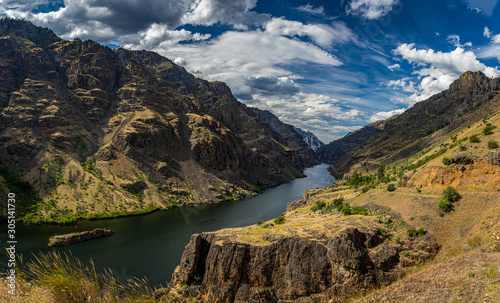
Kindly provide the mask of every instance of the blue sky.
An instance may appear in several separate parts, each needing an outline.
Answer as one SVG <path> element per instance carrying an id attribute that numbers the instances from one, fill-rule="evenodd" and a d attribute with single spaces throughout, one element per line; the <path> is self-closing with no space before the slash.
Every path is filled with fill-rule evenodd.
<path id="1" fill-rule="evenodd" d="M 452 81 L 467 70 L 481 70 L 491 77 L 500 75 L 500 7 L 495 0 L 342 0 L 316 1 L 272 0 L 81 0 L 63 1 L 29 0 L 22 1 L 0 0 L 0 15 L 27 19 L 38 25 L 51 28 L 63 38 L 70 39 L 77 37 L 133 49 L 153 50 L 169 58 L 200 78 L 225 81 L 239 100 L 249 105 L 272 111 L 283 121 L 315 133 L 321 140 L 328 142 L 372 122 L 400 113 L 417 102 L 447 88 Z"/>

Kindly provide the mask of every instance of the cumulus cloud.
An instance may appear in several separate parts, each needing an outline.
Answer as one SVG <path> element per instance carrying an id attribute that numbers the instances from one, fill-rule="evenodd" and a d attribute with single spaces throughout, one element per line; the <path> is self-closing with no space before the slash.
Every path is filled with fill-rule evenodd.
<path id="1" fill-rule="evenodd" d="M 286 65 L 298 65 L 308 63 L 312 63 L 330 66 L 340 66 L 342 63 L 332 55 L 319 47 L 309 43 L 287 37 L 276 35 L 260 30 L 246 32 L 234 31 L 227 32 L 202 44 L 182 44 L 170 49 L 155 48 L 158 52 L 170 58 L 183 57 L 186 61 L 186 69 L 200 77 L 210 80 L 225 81 L 238 97 L 250 99 L 252 94 L 256 93 L 257 88 L 253 88 L 252 84 L 257 84 L 261 89 L 263 83 L 255 80 L 261 78 L 276 79 L 283 77 L 289 77 L 293 74 L 286 69 Z"/>
<path id="2" fill-rule="evenodd" d="M 369 20 L 378 19 L 384 16 L 390 12 L 395 5 L 399 3 L 399 0 L 352 0 L 347 10 L 348 13 L 355 15 L 359 15 L 364 18 Z"/>
<path id="3" fill-rule="evenodd" d="M 212 25 L 218 23 L 235 25 L 239 27 L 244 27 L 247 23 L 261 22 L 267 20 L 268 16 L 264 14 L 258 14 L 249 11 L 256 6 L 257 0 L 196 0 L 192 2 L 182 18 L 182 24 L 207 25 Z"/>
<path id="4" fill-rule="evenodd" d="M 374 122 L 387 119 L 393 116 L 398 115 L 404 112 L 407 109 L 397 109 L 395 110 L 382 112 L 378 112 L 372 115 L 369 119 L 370 122 Z"/>
<path id="5" fill-rule="evenodd" d="M 500 44 L 500 34 L 498 34 L 492 37 L 492 43 L 496 44 Z"/>
<path id="6" fill-rule="evenodd" d="M 308 4 L 297 7 L 297 10 L 308 13 L 318 15 L 323 15 L 324 13 L 324 8 L 323 6 L 315 7 L 308 3 Z"/>
<path id="7" fill-rule="evenodd" d="M 153 23 L 164 24 L 171 28 L 177 28 L 190 0 L 170 1 L 153 0 L 135 1 L 109 0 L 102 1 L 84 0 L 74 0 L 64 2 L 65 6 L 61 7 L 56 11 L 46 12 L 38 12 L 21 8 L 6 11 L 5 14 L 10 17 L 27 19 L 38 25 L 49 27 L 64 38 L 72 38 L 78 35 L 81 39 L 92 38 L 102 41 L 106 41 L 147 29 Z"/>
<path id="8" fill-rule="evenodd" d="M 396 64 L 398 63 L 391 65 L 387 66 L 388 69 L 392 71 L 396 70 L 401 68 L 400 64 Z"/>
<path id="9" fill-rule="evenodd" d="M 334 23 L 330 26 L 322 24 L 306 24 L 296 21 L 290 21 L 283 18 L 273 18 L 271 21 L 267 22 L 264 26 L 266 33 L 278 36 L 308 36 L 317 44 L 323 47 L 329 47 L 334 43 L 340 43 L 349 41 L 353 39 L 355 35 L 353 32 L 342 23 L 338 22 Z"/>
<path id="10" fill-rule="evenodd" d="M 394 54 L 400 56 L 415 67 L 413 73 L 417 75 L 420 82 L 418 85 L 405 79 L 399 82 L 391 82 L 386 85 L 390 87 L 400 86 L 403 90 L 414 93 L 407 98 L 401 101 L 410 105 L 416 102 L 424 100 L 435 94 L 447 89 L 451 83 L 463 73 L 467 71 L 481 71 L 489 77 L 497 77 L 500 73 L 500 69 L 489 67 L 480 62 L 474 52 L 458 47 L 454 50 L 450 52 L 437 52 L 432 49 L 417 49 L 414 44 L 401 44 L 394 52 Z"/>
<path id="11" fill-rule="evenodd" d="M 271 18 L 264 14 L 257 14 L 251 11 L 258 0 L 180 0 L 174 1 L 152 0 L 135 1 L 109 0 L 98 1 L 92 0 L 81 0 L 65 1 L 63 6 L 55 11 L 45 12 L 35 10 L 40 5 L 49 3 L 43 0 L 23 1 L 2 0 L 1 4 L 7 8 L 14 8 L 1 11 L 4 16 L 29 20 L 38 25 L 48 27 L 64 38 L 71 38 L 78 37 L 84 39 L 90 38 L 103 42 L 122 39 L 121 37 L 146 31 L 156 24 L 164 26 L 169 30 L 173 30 L 182 25 L 189 24 L 210 25 L 218 23 L 240 26 L 245 22 L 260 23 L 266 22 Z"/>
<path id="12" fill-rule="evenodd" d="M 120 38 L 121 42 L 125 48 L 135 50 L 150 49 L 156 47 L 169 48 L 175 45 L 181 41 L 199 41 L 209 39 L 211 35 L 207 34 L 203 35 L 198 33 L 193 33 L 184 29 L 178 30 L 169 30 L 167 25 L 162 24 L 152 24 L 149 28 L 136 34 L 126 35 Z"/>

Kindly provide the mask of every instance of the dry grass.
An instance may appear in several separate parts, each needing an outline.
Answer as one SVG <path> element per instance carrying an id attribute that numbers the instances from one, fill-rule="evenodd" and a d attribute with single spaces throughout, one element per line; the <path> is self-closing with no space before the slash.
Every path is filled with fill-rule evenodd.
<path id="1" fill-rule="evenodd" d="M 0 301 L 18 303 L 63 303 L 97 302 L 102 303 L 129 302 L 159 302 L 155 298 L 156 289 L 151 288 L 147 281 L 138 279 L 130 280 L 125 284 L 121 283 L 110 271 L 98 274 L 92 261 L 89 266 L 85 266 L 81 261 L 71 255 L 55 252 L 40 254 L 23 267 L 22 262 L 18 262 L 16 286 L 16 295 L 7 294 L 7 283 L 0 283 Z"/>
<path id="2" fill-rule="evenodd" d="M 387 287 L 355 301 L 360 303 L 377 302 L 494 302 L 500 302 L 500 274 L 498 273 L 500 265 L 500 253 L 496 252 L 485 253 L 478 251 L 473 251 L 453 258 L 442 263 L 425 266 L 422 270 L 407 276 L 401 280 Z"/>

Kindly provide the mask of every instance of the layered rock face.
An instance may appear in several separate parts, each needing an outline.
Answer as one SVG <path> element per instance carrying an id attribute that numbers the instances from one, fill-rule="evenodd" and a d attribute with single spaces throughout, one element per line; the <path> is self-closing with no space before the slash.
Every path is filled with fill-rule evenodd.
<path id="1" fill-rule="evenodd" d="M 33 209 L 43 216 L 65 209 L 64 213 L 92 213 L 138 209 L 155 206 L 165 207 L 173 204 L 211 202 L 245 197 L 264 187 L 280 184 L 302 175 L 303 168 L 318 161 L 312 150 L 302 146 L 301 140 L 283 137 L 245 105 L 237 101 L 224 83 L 205 81 L 195 77 L 165 58 L 155 53 L 143 51 L 112 50 L 92 41 L 64 41 L 49 30 L 37 27 L 27 22 L 3 19 L 0 23 L 0 104 L 2 108 L 0 115 L 0 165 L 17 174 L 36 187 L 44 201 L 54 201 Z"/>
<path id="2" fill-rule="evenodd" d="M 178 293 L 193 297 L 201 302 L 327 302 L 340 302 L 358 292 L 391 282 L 404 274 L 402 268 L 429 259 L 437 253 L 439 246 L 432 238 L 403 240 L 398 243 L 391 242 L 381 233 L 377 224 L 368 220 L 331 215 L 325 215 L 313 219 L 316 224 L 292 224 L 281 229 L 272 228 L 257 242 L 252 241 L 255 230 L 248 228 L 193 235 L 186 249 L 169 285 L 172 291 L 177 289 Z M 288 221 L 295 222 L 292 214 L 287 214 Z M 311 216 L 302 219 L 311 221 Z"/>

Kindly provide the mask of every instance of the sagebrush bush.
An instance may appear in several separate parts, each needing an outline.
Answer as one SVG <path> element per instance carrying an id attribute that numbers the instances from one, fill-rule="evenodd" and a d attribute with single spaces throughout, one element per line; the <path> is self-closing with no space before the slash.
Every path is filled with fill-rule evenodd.
<path id="1" fill-rule="evenodd" d="M 441 199 L 438 204 L 439 209 L 443 211 L 444 212 L 448 212 L 452 210 L 453 210 L 453 203 L 446 199 Z"/>
<path id="2" fill-rule="evenodd" d="M 455 202 L 459 200 L 461 197 L 460 195 L 454 187 L 448 186 L 443 191 L 443 198 L 451 202 Z"/>
<path id="3" fill-rule="evenodd" d="M 392 184 L 392 183 L 388 185 L 387 188 L 388 191 L 391 192 L 395 191 L 396 188 L 394 184 Z"/>
<path id="4" fill-rule="evenodd" d="M 285 216 L 281 215 L 279 216 L 278 216 L 274 219 L 274 223 L 277 224 L 283 224 L 285 221 Z"/>
<path id="5" fill-rule="evenodd" d="M 489 140 L 491 141 L 488 141 L 488 148 L 491 149 L 497 149 L 499 146 L 498 142 L 493 140 Z"/>
<path id="6" fill-rule="evenodd" d="M 479 143 L 480 141 L 479 137 L 476 135 L 472 135 L 469 139 L 470 142 L 473 143 Z"/>

